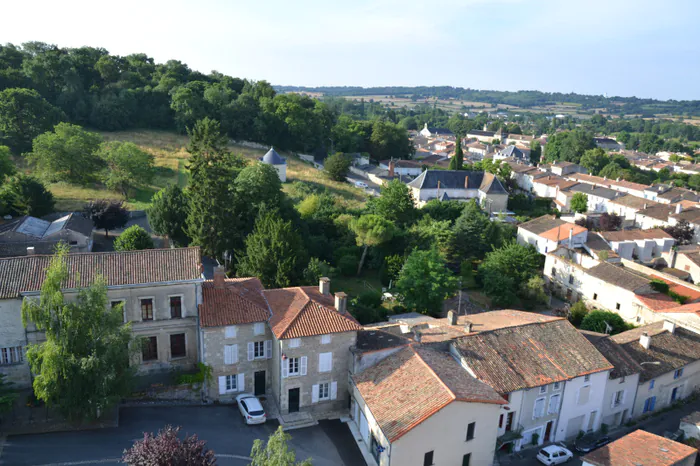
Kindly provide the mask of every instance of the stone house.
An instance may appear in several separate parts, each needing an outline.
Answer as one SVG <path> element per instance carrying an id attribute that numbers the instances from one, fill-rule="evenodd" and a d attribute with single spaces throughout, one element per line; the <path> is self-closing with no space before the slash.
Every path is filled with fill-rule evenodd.
<path id="1" fill-rule="evenodd" d="M 76 213 L 70 213 L 53 221 L 45 220 L 29 216 L 25 216 L 0 225 L 0 257 L 13 257 L 34 254 L 52 254 L 59 242 L 63 242 L 69 246 L 71 252 L 91 252 L 93 243 L 92 236 L 93 226 L 92 221 Z"/>
<path id="2" fill-rule="evenodd" d="M 134 359 L 140 373 L 193 369 L 198 359 L 198 305 L 201 301 L 201 261 L 198 247 L 173 249 L 157 249 L 137 251 L 69 254 L 66 258 L 70 279 L 63 290 L 67 300 L 75 299 L 80 288 L 91 285 L 99 275 L 106 281 L 108 299 L 111 306 L 123 306 L 124 322 L 131 322 L 133 334 L 146 340 L 142 350 Z M 24 354 L 27 344 L 43 341 L 43 333 L 36 330 L 31 323 L 25 330 L 21 320 L 22 299 L 37 298 L 52 256 L 44 255 L 29 256 L 0 259 L 0 371 L 19 387 L 31 386 L 31 374 Z"/>
<path id="3" fill-rule="evenodd" d="M 416 178 L 408 184 L 417 207 L 422 207 L 430 200 L 447 198 L 451 200 L 468 201 L 475 198 L 488 212 L 501 212 L 507 210 L 508 193 L 496 176 L 490 173 L 484 172 L 461 170 L 425 170 Z"/>

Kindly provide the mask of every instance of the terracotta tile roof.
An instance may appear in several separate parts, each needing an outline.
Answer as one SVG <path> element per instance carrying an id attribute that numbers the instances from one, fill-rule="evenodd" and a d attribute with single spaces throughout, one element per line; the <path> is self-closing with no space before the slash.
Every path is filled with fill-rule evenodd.
<path id="1" fill-rule="evenodd" d="M 270 320 L 270 327 L 278 339 L 287 339 L 334 333 L 363 330 L 349 312 L 339 313 L 335 308 L 334 298 L 329 295 L 324 295 L 319 292 L 317 287 L 295 287 L 262 291 L 272 313 Z"/>
<path id="2" fill-rule="evenodd" d="M 675 212 L 675 207 L 663 204 L 658 204 L 656 205 L 652 205 L 645 209 L 639 210 L 637 213 L 645 216 L 666 222 L 668 222 L 669 216 Z"/>
<path id="3" fill-rule="evenodd" d="M 596 466 L 670 466 L 678 464 L 684 460 L 697 454 L 697 449 L 681 443 L 641 430 L 637 430 L 609 444 L 595 450 L 582 458 L 584 462 Z"/>
<path id="4" fill-rule="evenodd" d="M 698 208 L 692 207 L 682 211 L 678 214 L 674 213 L 670 216 L 678 220 L 685 220 L 690 223 L 695 225 L 700 224 L 700 209 Z"/>
<path id="5" fill-rule="evenodd" d="M 202 291 L 202 302 L 199 307 L 200 315 L 200 326 L 205 327 L 210 327 L 242 324 L 267 321 L 270 316 L 269 311 L 262 295 L 263 286 L 257 277 L 245 278 L 226 279 L 223 288 L 216 287 L 213 280 L 204 281 Z"/>
<path id="6" fill-rule="evenodd" d="M 561 241 L 566 240 L 569 236 L 569 232 L 572 232 L 573 236 L 575 236 L 584 232 L 588 231 L 586 228 L 576 224 L 568 223 L 558 228 L 554 228 L 539 235 L 542 237 L 554 241 Z"/>
<path id="7" fill-rule="evenodd" d="M 201 261 L 199 248 L 177 248 L 175 249 L 156 249 L 122 252 L 78 253 L 67 255 L 66 260 L 70 277 L 64 288 L 70 289 L 88 286 L 94 282 L 98 275 L 102 276 L 108 286 L 130 285 L 160 282 L 172 282 L 198 280 L 201 276 Z M 49 255 L 35 255 L 0 259 L 0 299 L 15 298 L 23 292 L 38 292 L 45 278 L 45 273 L 53 256 Z"/>
<path id="8" fill-rule="evenodd" d="M 642 372 L 642 367 L 626 352 L 618 345 L 609 339 L 609 335 L 595 332 L 580 330 L 578 331 L 591 342 L 595 347 L 614 367 L 611 373 L 611 378 L 616 378 L 629 376 Z"/>
<path id="9" fill-rule="evenodd" d="M 537 235 L 550 231 L 559 227 L 564 229 L 566 225 L 574 225 L 557 218 L 553 215 L 544 215 L 521 224 L 517 227 Z"/>
<path id="10" fill-rule="evenodd" d="M 661 229 L 655 228 L 656 229 L 636 230 L 606 231 L 600 232 L 599 234 L 608 241 L 619 242 L 652 239 L 673 239 L 672 236 Z"/>
<path id="11" fill-rule="evenodd" d="M 695 290 L 687 286 L 680 284 L 675 283 L 656 275 L 651 275 L 651 278 L 663 281 L 664 282 L 669 285 L 669 290 L 680 295 L 688 297 L 691 302 L 694 302 L 700 299 L 700 291 Z"/>
<path id="12" fill-rule="evenodd" d="M 660 293 L 654 293 L 646 295 L 635 295 L 637 299 L 643 303 L 646 307 L 654 311 L 666 311 L 675 308 L 677 308 L 680 304 L 667 295 Z"/>
<path id="13" fill-rule="evenodd" d="M 549 316 L 541 314 L 529 312 L 513 310 L 499 310 L 468 315 L 462 315 L 458 316 L 457 324 L 463 326 L 470 322 L 472 333 L 481 332 L 536 323 L 544 323 L 562 319 L 559 317 Z M 442 325 L 447 324 L 447 318 L 442 319 L 437 319 Z"/>
<path id="14" fill-rule="evenodd" d="M 645 208 L 661 205 L 654 201 L 627 194 L 611 200 L 608 202 L 615 204 L 635 209 L 647 209 Z"/>
<path id="15" fill-rule="evenodd" d="M 394 442 L 422 422 L 452 402 L 457 401 L 498 404 L 505 404 L 505 400 L 490 387 L 474 378 L 448 354 L 417 345 L 412 345 L 398 351 L 375 365 L 358 374 L 352 376 L 354 384 L 389 442 Z"/>
<path id="16" fill-rule="evenodd" d="M 558 319 L 544 323 L 536 323 L 484 332 L 458 339 L 454 344 L 458 352 L 477 377 L 503 394 L 519 390 L 567 380 L 587 374 L 613 369 L 612 364 L 605 359 L 586 338 L 581 335 L 566 319 Z"/>
<path id="17" fill-rule="evenodd" d="M 663 322 L 657 322 L 652 324 L 636 328 L 610 337 L 610 340 L 619 345 L 638 363 L 653 361 L 661 364 L 645 364 L 640 375 L 640 382 L 645 382 L 652 379 L 696 361 L 700 359 L 700 336 L 696 333 L 677 326 L 673 335 L 663 328 Z M 650 346 L 648 350 L 639 343 L 640 337 L 645 331 L 651 338 Z"/>

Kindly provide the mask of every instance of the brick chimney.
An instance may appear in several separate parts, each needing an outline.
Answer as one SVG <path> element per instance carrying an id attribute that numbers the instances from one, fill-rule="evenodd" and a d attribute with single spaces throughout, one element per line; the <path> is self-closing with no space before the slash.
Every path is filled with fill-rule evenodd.
<path id="1" fill-rule="evenodd" d="M 226 274 L 224 266 L 219 265 L 214 268 L 214 276 L 213 278 L 215 288 L 224 288 L 225 284 Z"/>
<path id="2" fill-rule="evenodd" d="M 643 332 L 639 339 L 640 344 L 643 348 L 648 350 L 650 346 L 651 338 L 648 334 L 647 332 Z"/>
<path id="3" fill-rule="evenodd" d="M 453 310 L 449 310 L 447 316 L 448 321 L 450 325 L 457 325 L 458 316 L 457 312 Z"/>
<path id="4" fill-rule="evenodd" d="M 389 177 L 393 177 L 395 172 L 395 163 L 393 159 L 392 158 L 389 162 L 388 167 L 388 175 Z"/>
<path id="5" fill-rule="evenodd" d="M 327 277 L 320 277 L 319 280 L 319 292 L 324 295 L 330 295 L 330 279 Z"/>
<path id="6" fill-rule="evenodd" d="M 335 294 L 335 307 L 337 311 L 343 313 L 346 311 L 347 305 L 347 294 L 343 292 L 338 292 L 336 293 Z"/>

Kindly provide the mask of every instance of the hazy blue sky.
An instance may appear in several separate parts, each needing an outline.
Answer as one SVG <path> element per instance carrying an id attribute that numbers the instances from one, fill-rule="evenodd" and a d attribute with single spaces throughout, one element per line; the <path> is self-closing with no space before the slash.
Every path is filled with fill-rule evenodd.
<path id="1" fill-rule="evenodd" d="M 698 32 L 700 0 L 352 0 L 281 0 L 115 1 L 24 1 L 3 2 L 0 42 L 22 43 L 33 39 L 70 47 L 86 45 L 103 47 L 115 54 L 145 53 L 161 62 L 175 58 L 204 73 L 213 70 L 240 77 L 267 80 L 274 84 L 315 86 L 322 85 L 447 85 L 482 89 L 515 90 L 524 89 L 677 99 L 700 99 L 700 36 Z"/>

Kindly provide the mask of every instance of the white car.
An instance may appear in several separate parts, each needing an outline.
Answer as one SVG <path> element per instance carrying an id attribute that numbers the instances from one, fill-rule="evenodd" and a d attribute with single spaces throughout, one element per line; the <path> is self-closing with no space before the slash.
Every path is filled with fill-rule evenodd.
<path id="1" fill-rule="evenodd" d="M 253 424 L 261 424 L 266 422 L 266 414 L 259 400 L 253 395 L 248 393 L 244 393 L 237 396 L 236 399 L 239 409 L 246 423 L 250 425 Z"/>
<path id="2" fill-rule="evenodd" d="M 354 184 L 355 186 L 359 188 L 366 189 L 370 186 L 367 185 L 367 183 L 360 181 L 356 181 Z"/>
<path id="3" fill-rule="evenodd" d="M 573 458 L 573 453 L 569 450 L 561 446 L 555 445 L 550 445 L 538 451 L 537 460 L 546 465 L 556 465 L 568 462 Z"/>

